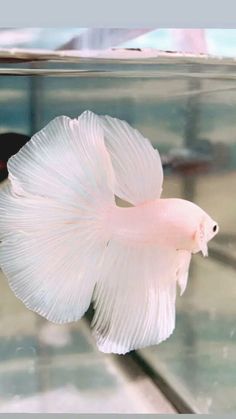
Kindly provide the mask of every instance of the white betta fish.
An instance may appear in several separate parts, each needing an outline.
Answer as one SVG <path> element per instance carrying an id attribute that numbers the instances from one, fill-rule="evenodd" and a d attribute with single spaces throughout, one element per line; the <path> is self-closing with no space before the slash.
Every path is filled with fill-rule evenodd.
<path id="1" fill-rule="evenodd" d="M 108 116 L 98 116 L 86 110 L 77 120 L 62 116 L 56 118 L 40 131 L 15 155 L 8 160 L 9 182 L 0 192 L 0 265 L 17 297 L 30 309 L 53 322 L 64 323 L 79 320 L 93 301 L 95 310 L 92 326 L 99 349 L 104 352 L 123 354 L 131 350 L 159 343 L 169 337 L 175 326 L 175 310 L 176 288 L 178 283 L 182 295 L 186 286 L 191 255 L 200 251 L 207 256 L 207 242 L 218 232 L 218 225 L 203 210 L 193 203 L 180 199 L 161 199 L 163 172 L 159 154 L 147 139 L 125 122 Z M 123 208 L 116 205 L 115 195 L 133 206 Z"/>

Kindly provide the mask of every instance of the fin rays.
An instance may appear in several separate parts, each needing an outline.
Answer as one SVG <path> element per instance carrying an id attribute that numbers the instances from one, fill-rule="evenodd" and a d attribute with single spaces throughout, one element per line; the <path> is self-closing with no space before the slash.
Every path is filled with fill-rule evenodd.
<path id="1" fill-rule="evenodd" d="M 0 192 L 0 238 L 1 242 L 0 257 L 0 264 L 14 293 L 24 302 L 26 306 L 52 321 L 60 323 L 78 320 L 84 314 L 90 303 L 94 287 L 99 274 L 100 265 L 109 233 L 106 229 L 104 221 L 107 209 L 114 204 L 113 183 L 113 174 L 110 159 L 104 144 L 103 133 L 97 116 L 89 112 L 84 112 L 77 121 L 66 117 L 58 117 L 37 134 L 14 156 L 9 161 L 8 165 L 10 182 Z"/>
<path id="2" fill-rule="evenodd" d="M 98 346 L 103 352 L 125 353 L 133 349 L 159 343 L 169 337 L 175 326 L 176 280 L 184 292 L 187 281 L 187 274 L 191 255 L 179 253 L 175 250 L 168 250 L 152 245 L 135 246 L 116 241 L 112 234 L 108 221 L 109 210 L 115 205 L 115 195 L 134 205 L 159 198 L 162 190 L 163 174 L 159 153 L 146 138 L 124 121 L 106 116 L 97 116 L 91 112 L 84 112 L 76 121 L 64 116 L 56 118 L 37 134 L 8 162 L 9 182 L 0 192 L 0 264 L 12 289 L 27 307 L 54 322 L 61 323 L 78 320 L 84 314 L 93 298 L 95 313 L 92 325 Z"/>
<path id="3" fill-rule="evenodd" d="M 176 282 L 173 261 L 177 257 L 176 252 L 168 254 L 162 254 L 162 260 L 160 264 L 158 262 L 162 252 L 159 248 L 147 246 L 143 248 L 128 247 L 113 241 L 107 250 L 104 260 L 105 266 L 103 266 L 102 275 L 96 286 L 93 298 L 94 300 L 95 314 L 92 324 L 99 349 L 103 351 L 123 354 L 131 350 L 158 343 L 166 339 L 173 331 L 175 324 L 175 308 Z"/>

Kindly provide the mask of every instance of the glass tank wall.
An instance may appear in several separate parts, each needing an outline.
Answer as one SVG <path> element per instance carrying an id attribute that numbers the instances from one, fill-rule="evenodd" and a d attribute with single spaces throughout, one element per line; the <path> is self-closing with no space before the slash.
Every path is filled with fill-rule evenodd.
<path id="1" fill-rule="evenodd" d="M 199 61 L 171 58 L 163 60 L 130 61 L 84 60 L 80 63 L 66 63 L 2 64 L 0 78 L 0 134 L 12 132 L 32 135 L 57 115 L 76 117 L 86 109 L 124 119 L 144 134 L 161 153 L 165 175 L 163 197 L 181 197 L 193 201 L 204 209 L 219 223 L 220 232 L 211 243 L 208 259 L 196 254 L 192 259 L 188 287 L 183 296 L 177 300 L 177 324 L 173 335 L 165 342 L 157 346 L 140 350 L 139 354 L 173 386 L 196 412 L 236 412 L 236 325 L 236 141 L 236 82 L 235 63 L 203 59 Z M 95 348 L 91 349 L 90 334 L 82 323 L 56 327 L 29 311 L 17 300 L 2 277 L 0 283 L 1 290 L 0 311 L 1 315 L 0 338 L 0 411 L 4 411 L 4 406 L 21 406 L 22 400 L 29 397 L 37 412 L 35 394 L 43 390 L 53 395 L 68 391 L 72 397 L 77 388 L 86 388 L 96 401 L 96 392 L 100 390 L 105 402 L 110 386 L 114 386 L 112 395 L 117 392 L 117 371 L 110 371 L 107 376 L 100 364 L 90 372 Z M 120 412 L 120 403 L 117 398 L 112 412 Z M 0 138 L 0 152 L 9 145 Z M 79 361 L 84 354 L 88 367 Z M 109 364 L 109 356 L 98 355 Z M 135 407 L 133 411 L 146 411 L 144 407 Z M 157 411 L 152 405 L 151 412 Z"/>

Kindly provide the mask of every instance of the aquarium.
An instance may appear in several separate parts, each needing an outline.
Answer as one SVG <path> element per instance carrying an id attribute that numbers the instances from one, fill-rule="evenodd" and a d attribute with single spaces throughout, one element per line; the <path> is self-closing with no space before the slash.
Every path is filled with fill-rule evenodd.
<path id="1" fill-rule="evenodd" d="M 6 59 L 1 62 L 0 71 L 0 154 L 13 140 L 1 134 L 14 133 L 30 136 L 43 127 L 55 116 L 64 115 L 75 117 L 87 109 L 99 114 L 107 114 L 127 121 L 149 139 L 160 152 L 165 174 L 163 196 L 183 198 L 194 202 L 207 211 L 219 224 L 220 232 L 209 245 L 209 257 L 205 258 L 197 254 L 192 259 L 188 286 L 183 296 L 177 298 L 177 319 L 175 331 L 167 341 L 125 356 L 105 355 L 97 351 L 89 329 L 89 319 L 63 326 L 56 326 L 29 310 L 14 296 L 2 274 L 0 278 L 1 297 L 0 304 L 1 321 L 0 332 L 0 412 L 73 412 L 152 413 L 181 411 L 208 413 L 236 413 L 236 325 L 236 251 L 236 113 L 235 60 L 165 54 L 159 57 L 139 58 L 138 53 L 134 57 L 120 58 L 65 58 L 45 57 L 41 60 L 21 58 L 22 62 Z"/>

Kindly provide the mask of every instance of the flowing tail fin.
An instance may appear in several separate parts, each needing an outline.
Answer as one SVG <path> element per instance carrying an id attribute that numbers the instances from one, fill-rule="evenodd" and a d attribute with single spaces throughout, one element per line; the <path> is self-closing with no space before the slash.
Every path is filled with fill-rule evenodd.
<path id="1" fill-rule="evenodd" d="M 153 199 L 159 198 L 162 190 L 163 173 L 159 154 L 144 137 L 123 121 L 108 117 L 98 117 L 90 112 L 85 112 L 76 121 L 66 117 L 56 118 L 37 134 L 8 162 L 9 182 L 0 192 L 0 264 L 14 292 L 28 307 L 50 320 L 59 323 L 75 321 L 81 318 L 93 298 L 95 309 L 93 327 L 98 346 L 104 352 L 126 353 L 131 350 L 163 341 L 173 332 L 175 325 L 175 302 L 177 281 L 184 292 L 191 255 L 186 252 L 179 253 L 176 249 L 168 250 L 160 246 L 126 241 L 113 236 L 109 220 L 109 213 L 115 206 L 114 193 L 134 205 L 138 205 Z"/>
<path id="2" fill-rule="evenodd" d="M 109 235 L 107 224 L 107 215 L 114 202 L 113 171 L 108 153 L 104 144 L 103 132 L 97 116 L 87 110 L 77 119 L 73 120 L 64 116 L 56 118 L 37 134 L 14 156 L 8 161 L 9 183 L 0 190 L 0 265 L 17 297 L 22 300 L 27 307 L 54 322 L 60 323 L 78 320 L 84 314 L 90 303 L 95 284 L 98 278 L 103 254 Z"/>

